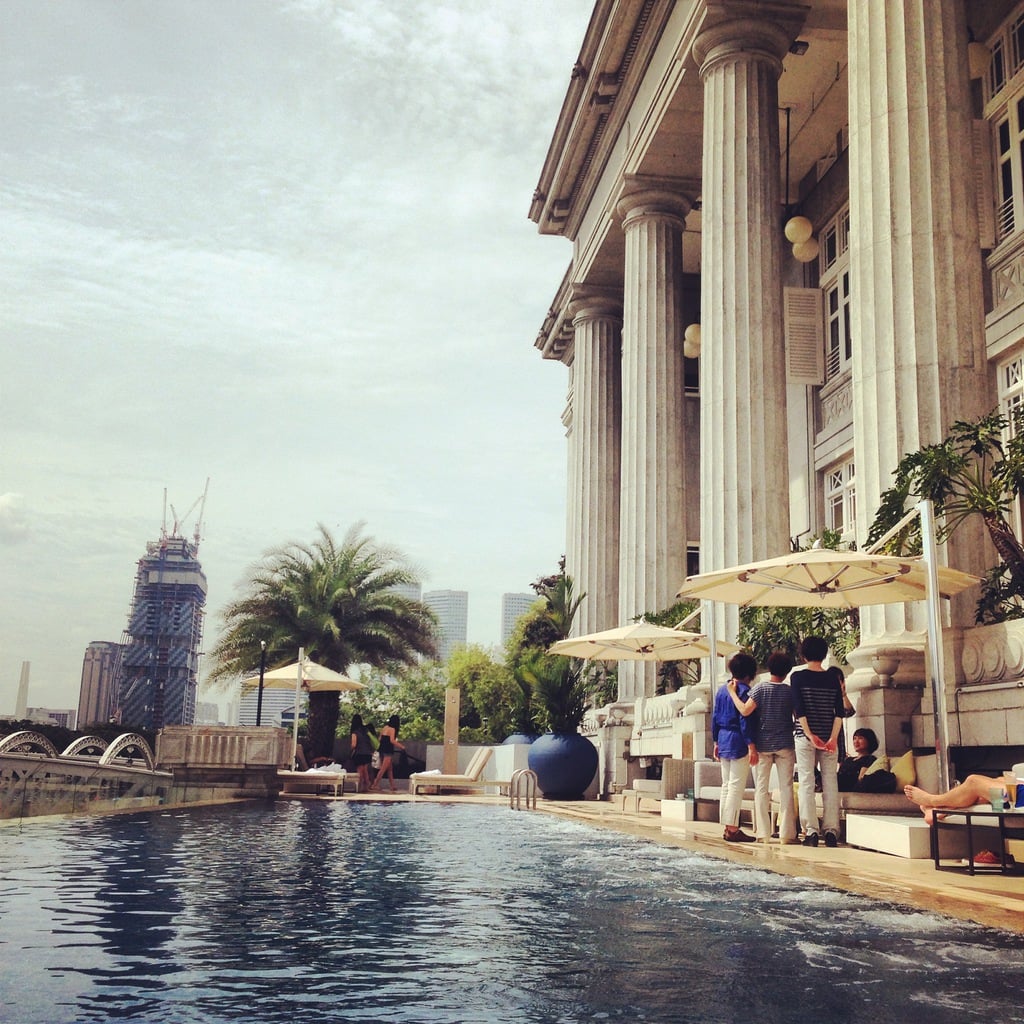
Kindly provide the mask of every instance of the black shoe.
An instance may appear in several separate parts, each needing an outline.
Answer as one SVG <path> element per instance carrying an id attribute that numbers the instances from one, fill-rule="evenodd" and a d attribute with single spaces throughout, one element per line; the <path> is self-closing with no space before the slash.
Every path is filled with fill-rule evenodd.
<path id="1" fill-rule="evenodd" d="M 731 842 L 750 843 L 755 842 L 755 837 L 747 834 L 738 829 L 730 833 L 727 829 L 723 834 L 723 837 L 726 842 Z"/>
<path id="2" fill-rule="evenodd" d="M 809 847 L 817 847 L 819 842 L 819 838 L 817 833 L 808 833 L 803 840 L 803 845 Z"/>
<path id="3" fill-rule="evenodd" d="M 825 834 L 825 846 L 829 848 L 836 848 L 838 844 L 838 838 L 835 832 L 827 831 Z"/>

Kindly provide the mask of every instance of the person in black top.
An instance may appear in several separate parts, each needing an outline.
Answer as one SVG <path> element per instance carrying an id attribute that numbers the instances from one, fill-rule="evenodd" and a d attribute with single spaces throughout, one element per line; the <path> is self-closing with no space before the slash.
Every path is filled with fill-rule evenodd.
<path id="1" fill-rule="evenodd" d="M 798 809 L 804 832 L 804 846 L 818 846 L 819 823 L 815 798 L 815 768 L 819 771 L 822 784 L 822 802 L 825 845 L 832 848 L 838 845 L 839 811 L 837 774 L 838 764 L 837 743 L 844 712 L 841 687 L 835 675 L 823 669 L 822 663 L 828 653 L 828 644 L 823 638 L 814 636 L 803 639 L 801 652 L 806 667 L 792 673 L 790 679 L 794 716 L 797 722 L 794 736 L 798 777 Z"/>

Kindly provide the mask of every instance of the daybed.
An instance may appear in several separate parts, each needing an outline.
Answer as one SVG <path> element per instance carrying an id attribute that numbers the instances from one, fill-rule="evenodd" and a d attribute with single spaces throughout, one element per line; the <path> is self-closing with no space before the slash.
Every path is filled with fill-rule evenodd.
<path id="1" fill-rule="evenodd" d="M 276 775 L 282 783 L 282 793 L 293 794 L 310 791 L 315 794 L 327 789 L 333 789 L 333 795 L 337 797 L 344 792 L 347 780 L 352 782 L 354 792 L 358 792 L 359 786 L 358 775 L 351 775 L 343 769 L 331 771 L 320 769 L 311 769 L 307 771 L 295 771 L 279 770 Z"/>
<path id="2" fill-rule="evenodd" d="M 410 791 L 414 796 L 421 789 L 430 787 L 437 791 L 473 789 L 489 786 L 509 785 L 509 782 L 499 782 L 495 780 L 482 778 L 483 769 L 491 758 L 492 750 L 488 747 L 482 747 L 473 754 L 464 774 L 445 774 L 434 771 L 415 773 L 409 779 Z"/>
<path id="3" fill-rule="evenodd" d="M 914 784 L 933 792 L 937 790 L 937 771 L 935 754 L 916 757 L 910 752 L 902 758 L 893 759 L 893 763 L 902 762 L 903 773 L 897 772 L 899 780 L 897 792 L 890 794 L 877 794 L 853 792 L 839 792 L 840 823 L 845 820 L 847 812 L 902 815 L 912 814 L 914 806 L 902 792 L 902 786 L 907 783 Z M 718 761 L 699 761 L 694 763 L 694 790 L 696 802 L 696 816 L 698 820 L 718 821 L 721 790 L 721 767 Z M 754 794 L 752 774 L 743 795 L 743 809 L 752 813 Z M 772 817 L 778 814 L 778 786 L 772 781 Z M 816 793 L 816 804 L 819 817 L 822 812 L 821 793 Z"/>

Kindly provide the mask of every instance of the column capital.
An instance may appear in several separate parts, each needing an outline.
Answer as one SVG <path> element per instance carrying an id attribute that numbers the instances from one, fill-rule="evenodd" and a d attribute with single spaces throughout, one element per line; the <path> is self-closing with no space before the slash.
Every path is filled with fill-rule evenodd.
<path id="1" fill-rule="evenodd" d="M 719 63 L 741 57 L 750 60 L 759 60 L 772 64 L 780 75 L 783 58 L 802 27 L 809 9 L 807 5 L 778 0 L 709 0 L 705 24 L 691 48 L 703 79 Z"/>
<path id="2" fill-rule="evenodd" d="M 621 291 L 613 289 L 581 284 L 573 284 L 570 289 L 569 301 L 566 307 L 566 314 L 575 326 L 585 321 L 600 318 L 616 319 L 621 323 L 623 312 L 623 301 Z"/>
<path id="3" fill-rule="evenodd" d="M 677 221 L 681 231 L 685 226 L 685 219 L 695 204 L 700 192 L 700 183 L 692 179 L 635 175 L 625 175 L 616 203 L 616 211 L 623 219 L 623 228 L 640 218 L 655 217 Z"/>

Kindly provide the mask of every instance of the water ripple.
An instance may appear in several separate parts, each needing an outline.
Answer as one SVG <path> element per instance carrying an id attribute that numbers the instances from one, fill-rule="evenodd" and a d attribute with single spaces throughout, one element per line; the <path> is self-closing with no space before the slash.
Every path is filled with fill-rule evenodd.
<path id="1" fill-rule="evenodd" d="M 292 1024 L 301 1019 L 462 1024 L 510 1020 L 540 1024 L 583 1021 L 720 1022 L 748 1019 L 771 1024 L 820 1019 L 861 1024 L 867 1016 L 916 1024 L 1020 1021 L 1024 942 L 1021 937 L 899 909 L 795 879 L 724 863 L 539 815 L 454 805 L 292 802 L 32 825 L 5 836 L 0 881 L 0 1024 L 137 1021 L 165 1024 Z"/>

